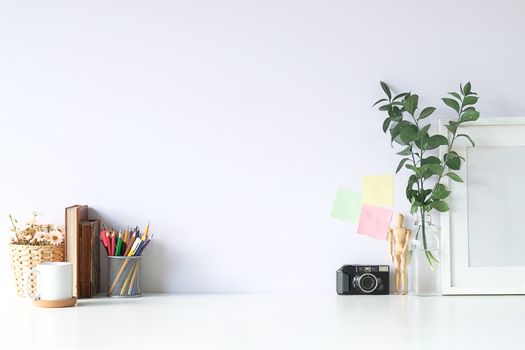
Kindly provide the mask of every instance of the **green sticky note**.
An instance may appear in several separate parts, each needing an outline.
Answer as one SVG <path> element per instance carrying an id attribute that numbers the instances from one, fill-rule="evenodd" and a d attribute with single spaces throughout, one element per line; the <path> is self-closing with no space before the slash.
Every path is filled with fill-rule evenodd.
<path id="1" fill-rule="evenodd" d="M 350 190 L 342 188 L 338 188 L 333 204 L 331 212 L 331 216 L 335 218 L 346 222 L 353 223 L 357 223 L 359 219 L 362 199 L 360 194 Z"/>

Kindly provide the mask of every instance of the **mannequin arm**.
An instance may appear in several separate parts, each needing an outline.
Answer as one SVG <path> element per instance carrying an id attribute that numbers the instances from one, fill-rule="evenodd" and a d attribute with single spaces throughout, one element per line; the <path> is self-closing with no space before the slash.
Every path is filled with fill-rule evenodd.
<path id="1" fill-rule="evenodd" d="M 389 229 L 387 237 L 388 250 L 388 254 L 392 260 L 393 262 L 392 247 L 392 237 L 393 233 L 392 229 Z"/>
<path id="2" fill-rule="evenodd" d="M 405 243 L 403 247 L 403 252 L 406 252 L 407 251 L 410 238 L 411 234 L 411 230 L 408 230 L 407 228 L 405 238 Z"/>

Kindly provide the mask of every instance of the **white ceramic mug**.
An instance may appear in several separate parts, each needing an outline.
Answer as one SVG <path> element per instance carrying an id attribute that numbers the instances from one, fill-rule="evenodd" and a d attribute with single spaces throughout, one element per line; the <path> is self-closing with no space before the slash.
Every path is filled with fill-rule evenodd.
<path id="1" fill-rule="evenodd" d="M 28 272 L 25 277 L 25 288 L 26 296 L 34 300 L 38 299 L 43 300 L 62 300 L 72 298 L 72 264 L 69 262 L 44 262 L 38 264 L 36 267 Z M 31 295 L 29 289 L 29 280 L 32 274 L 36 274 L 37 278 L 37 295 Z"/>

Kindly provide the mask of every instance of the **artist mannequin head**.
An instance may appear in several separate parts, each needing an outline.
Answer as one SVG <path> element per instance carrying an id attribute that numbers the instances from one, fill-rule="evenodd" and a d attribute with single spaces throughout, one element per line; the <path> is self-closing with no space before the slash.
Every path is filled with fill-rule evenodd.
<path id="1" fill-rule="evenodd" d="M 397 213 L 395 217 L 395 227 L 397 228 L 401 228 L 403 224 L 404 220 L 404 216 L 400 213 Z"/>

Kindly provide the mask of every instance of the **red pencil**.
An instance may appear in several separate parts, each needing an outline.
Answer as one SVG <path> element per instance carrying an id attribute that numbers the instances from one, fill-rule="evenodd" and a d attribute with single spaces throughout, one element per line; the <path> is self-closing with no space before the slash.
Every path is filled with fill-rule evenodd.
<path id="1" fill-rule="evenodd" d="M 115 254 L 115 234 L 113 231 L 111 234 L 111 256 L 114 256 Z"/>
<path id="2" fill-rule="evenodd" d="M 106 241 L 106 232 L 105 230 L 100 232 L 100 239 L 106 251 L 107 255 L 109 255 L 109 250 Z"/>
<path id="3" fill-rule="evenodd" d="M 106 245 L 108 249 L 108 256 L 112 255 L 111 254 L 111 245 L 109 232 L 106 231 L 105 237 Z"/>

